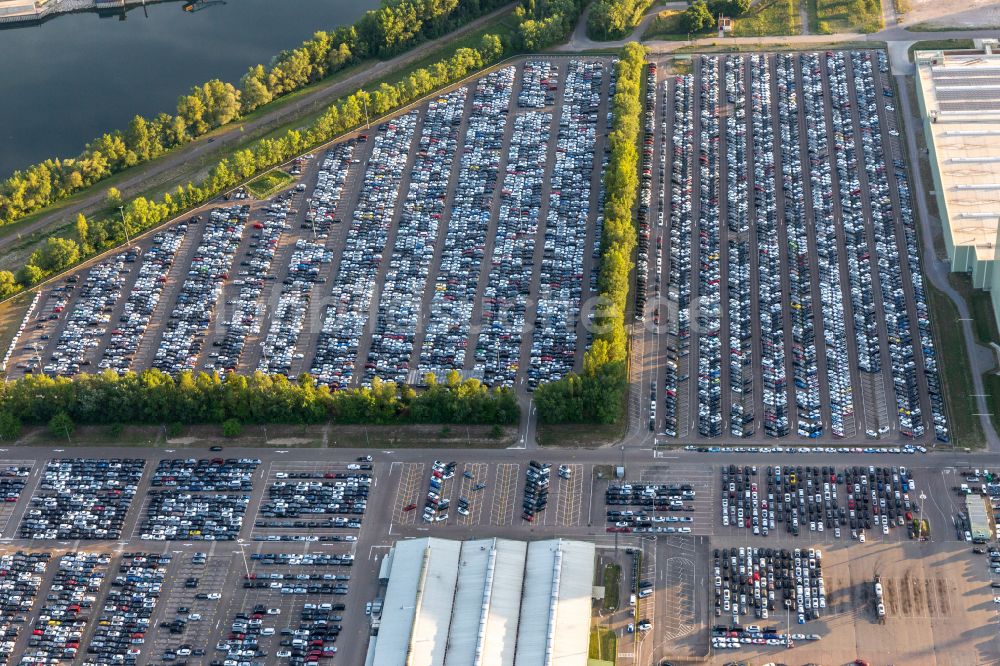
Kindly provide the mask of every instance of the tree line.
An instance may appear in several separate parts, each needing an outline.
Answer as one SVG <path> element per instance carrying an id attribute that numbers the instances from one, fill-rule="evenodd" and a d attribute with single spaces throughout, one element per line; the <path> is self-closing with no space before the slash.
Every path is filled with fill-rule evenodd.
<path id="1" fill-rule="evenodd" d="M 155 370 L 119 375 L 111 370 L 98 374 L 83 374 L 72 378 L 32 375 L 0 385 L 0 439 L 15 439 L 23 425 L 46 425 L 55 417 L 68 418 L 70 424 L 112 425 L 117 424 L 222 424 L 230 420 L 240 424 L 286 423 L 291 424 L 317 424 L 331 422 L 339 424 L 514 424 L 520 416 L 515 395 L 508 389 L 488 389 L 476 379 L 462 380 L 455 370 L 440 384 L 432 374 L 426 377 L 427 388 L 417 392 L 412 388 L 374 379 L 371 387 L 336 391 L 317 384 L 308 373 L 293 381 L 280 375 L 271 376 L 258 372 L 248 376 L 182 372 L 177 377 Z"/>
<path id="2" fill-rule="evenodd" d="M 81 214 L 77 216 L 72 233 L 66 237 L 52 236 L 31 255 L 23 267 L 15 273 L 0 270 L 0 298 L 5 298 L 85 259 L 123 244 L 126 240 L 187 210 L 198 206 L 261 171 L 276 166 L 365 122 L 365 108 L 373 116 L 383 115 L 517 52 L 540 50 L 567 38 L 579 17 L 580 7 L 576 0 L 525 0 L 514 12 L 519 22 L 506 42 L 497 34 L 484 34 L 476 48 L 458 48 L 452 56 L 415 71 L 395 84 L 384 82 L 371 90 L 360 89 L 331 105 L 309 125 L 287 131 L 283 136 L 263 138 L 219 161 L 202 181 L 178 186 L 155 201 L 139 196 L 125 202 L 116 188 L 109 188 L 107 202 L 109 211 L 123 205 L 121 213 L 114 212 L 103 218 L 88 219 Z M 206 120 L 205 105 L 198 102 L 186 102 L 188 118 Z M 201 94 L 207 99 L 225 98 L 219 87 L 207 85 Z"/>
<path id="3" fill-rule="evenodd" d="M 318 81 L 365 59 L 392 57 L 424 41 L 438 37 L 505 4 L 507 0 L 385 0 L 381 8 L 368 11 L 356 24 L 329 31 L 318 31 L 298 48 L 280 52 L 267 67 L 260 64 L 250 67 L 238 86 L 215 79 L 194 87 L 179 99 L 174 114 L 162 113 L 153 118 L 134 117 L 127 129 L 110 132 L 88 143 L 80 155 L 73 158 L 53 158 L 16 172 L 0 183 L 0 224 L 8 224 L 48 206 L 123 170 L 155 158 L 274 100 Z"/>
<path id="4" fill-rule="evenodd" d="M 642 19 L 646 11 L 652 5 L 652 0 L 595 0 L 591 7 L 588 17 L 587 27 L 588 35 L 591 39 L 598 39 L 611 40 L 623 38 L 632 32 Z"/>
<path id="5" fill-rule="evenodd" d="M 585 354 L 583 375 L 572 374 L 560 380 L 539 386 L 534 394 L 540 417 L 547 423 L 584 422 L 611 423 L 618 419 L 627 384 L 628 341 L 625 326 L 625 316 L 633 263 L 632 257 L 637 243 L 637 232 L 632 213 L 637 197 L 639 185 L 639 143 L 643 110 L 641 95 L 645 58 L 645 49 L 636 42 L 629 42 L 623 49 L 617 68 L 617 88 L 611 104 L 613 119 L 608 139 L 610 154 L 608 165 L 604 172 L 605 206 L 598 281 L 599 301 L 595 314 L 595 334 L 591 346 Z"/>

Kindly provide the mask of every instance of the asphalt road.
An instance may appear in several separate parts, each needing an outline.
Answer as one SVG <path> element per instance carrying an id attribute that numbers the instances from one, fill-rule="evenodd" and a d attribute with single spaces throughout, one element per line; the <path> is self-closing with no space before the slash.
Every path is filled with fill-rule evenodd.
<path id="1" fill-rule="evenodd" d="M 399 56 L 373 65 L 333 84 L 313 90 L 279 109 L 262 115 L 249 122 L 234 122 L 227 131 L 214 135 L 214 139 L 202 138 L 148 165 L 140 168 L 116 185 L 125 198 L 142 191 L 155 179 L 168 174 L 177 167 L 215 153 L 223 153 L 239 142 L 247 134 L 288 122 L 305 113 L 315 110 L 372 81 L 420 60 L 447 43 L 479 29 L 486 23 L 509 11 L 513 5 L 508 5 L 476 20 L 448 35 L 426 42 Z M 103 206 L 105 188 L 97 188 L 94 192 L 59 210 L 42 216 L 19 230 L 18 234 L 10 234 L 0 237 L 0 250 L 18 241 L 18 238 L 53 225 L 63 224 L 80 212 L 88 213 Z"/>
<path id="2" fill-rule="evenodd" d="M 370 629 L 363 605 L 381 594 L 376 575 L 382 558 L 397 539 L 434 535 L 449 538 L 489 536 L 529 539 L 560 537 L 594 540 L 604 554 L 632 545 L 648 552 L 643 577 L 656 578 L 657 594 L 639 610 L 653 619 L 657 630 L 635 647 L 633 664 L 648 664 L 646 656 L 684 645 L 689 654 L 698 654 L 704 644 L 706 542 L 696 537 L 711 536 L 713 544 L 813 545 L 810 536 L 797 541 L 780 533 L 764 539 L 722 525 L 715 499 L 720 463 L 816 465 L 906 465 L 927 495 L 923 515 L 931 521 L 933 542 L 958 547 L 950 521 L 959 506 L 950 488 L 967 467 L 1000 466 L 1000 456 L 992 454 L 964 455 L 733 454 L 721 456 L 684 451 L 663 453 L 632 447 L 623 450 L 548 449 L 543 452 L 506 450 L 422 449 L 375 451 L 340 449 L 225 449 L 221 454 L 203 449 L 80 447 L 66 449 L 42 447 L 1 450 L 7 459 L 31 461 L 34 466 L 27 485 L 0 533 L 0 549 L 51 549 L 58 554 L 74 550 L 118 553 L 139 551 L 171 554 L 168 579 L 154 613 L 154 623 L 175 616 L 177 607 L 186 606 L 204 617 L 200 622 L 191 622 L 183 637 L 173 637 L 164 630 L 152 629 L 139 663 L 157 663 L 164 649 L 184 642 L 207 649 L 211 660 L 215 643 L 224 638 L 235 614 L 250 610 L 255 603 L 282 608 L 281 615 L 268 623 L 278 629 L 296 624 L 301 603 L 345 602 L 337 663 L 362 664 Z M 48 457 L 63 456 L 140 457 L 149 461 L 119 540 L 99 542 L 24 541 L 16 538 L 17 527 Z M 262 461 L 253 476 L 253 489 L 238 542 L 150 542 L 137 538 L 151 473 L 158 459 L 172 457 L 259 457 Z M 295 530 L 293 534 L 353 533 L 358 542 L 271 542 L 251 540 L 254 535 L 290 533 L 286 530 L 252 528 L 268 488 L 279 471 L 345 471 L 347 463 L 369 452 L 375 456 L 371 496 L 360 530 Z M 638 535 L 606 534 L 602 493 L 608 481 L 595 478 L 595 467 L 625 460 L 626 478 L 633 482 L 689 482 L 697 489 L 692 537 L 653 539 Z M 285 595 L 242 588 L 247 569 L 256 574 L 273 572 L 350 574 L 347 596 Z M 420 509 L 403 511 L 407 503 L 422 503 L 433 459 L 458 461 L 456 477 L 446 482 L 442 495 L 456 503 L 459 495 L 471 499 L 468 518 L 453 512 L 445 522 L 429 524 L 420 521 Z M 570 480 L 554 479 L 548 508 L 529 524 L 518 513 L 527 462 L 533 456 L 556 465 L 567 464 L 574 470 Z M 262 567 L 248 557 L 257 552 L 317 553 L 354 553 L 354 567 Z M 859 553 L 906 541 L 898 528 L 887 537 L 873 535 L 869 544 L 849 546 Z M 209 564 L 200 568 L 190 562 L 191 554 L 200 551 L 209 554 Z M 851 543 L 845 537 L 839 544 L 828 534 L 820 540 L 828 549 Z M 196 600 L 194 593 L 219 591 L 220 600 Z M 201 578 L 197 590 L 184 588 L 183 581 L 190 576 Z M 43 598 L 55 567 L 51 566 L 39 598 Z M 485 483 L 483 491 L 472 490 L 473 483 Z M 674 597 L 659 592 L 675 589 Z"/>

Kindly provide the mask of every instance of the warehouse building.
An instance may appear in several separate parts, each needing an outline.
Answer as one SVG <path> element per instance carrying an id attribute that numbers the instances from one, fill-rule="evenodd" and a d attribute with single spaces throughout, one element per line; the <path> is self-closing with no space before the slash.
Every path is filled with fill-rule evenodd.
<path id="1" fill-rule="evenodd" d="M 978 49 L 973 51 L 919 51 L 915 53 L 917 92 L 928 149 L 938 213 L 942 222 L 944 240 L 952 271 L 970 273 L 974 287 L 991 291 L 994 316 L 1000 326 L 1000 236 L 1000 74 L 1000 55 L 996 54 L 996 40 L 977 40 Z"/>
<path id="2" fill-rule="evenodd" d="M 436 538 L 399 541 L 383 560 L 380 578 L 388 580 L 378 634 L 368 649 L 367 666 L 587 666 L 595 550 L 593 543 L 558 539 L 530 542 L 501 539 L 484 539 L 463 542 Z"/>

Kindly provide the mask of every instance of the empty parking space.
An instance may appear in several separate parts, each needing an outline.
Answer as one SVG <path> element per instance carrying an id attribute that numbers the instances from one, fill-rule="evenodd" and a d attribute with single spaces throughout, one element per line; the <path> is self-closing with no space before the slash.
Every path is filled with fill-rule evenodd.
<path id="1" fill-rule="evenodd" d="M 513 525 L 513 523 L 519 501 L 517 495 L 520 478 L 521 464 L 503 463 L 495 466 L 495 476 L 491 514 L 491 524 L 499 526 Z"/>
<path id="2" fill-rule="evenodd" d="M 393 522 L 402 525 L 411 525 L 415 523 L 420 512 L 417 508 L 422 498 L 422 492 L 425 488 L 426 480 L 424 472 L 426 464 L 420 463 L 394 463 L 393 467 L 397 469 L 399 476 L 396 482 L 395 498 L 393 504 Z"/>
<path id="3" fill-rule="evenodd" d="M 150 628 L 153 636 L 147 648 L 147 663 L 165 663 L 173 660 L 170 655 L 177 655 L 179 650 L 191 650 L 192 655 L 179 655 L 192 657 L 192 663 L 208 663 L 207 655 L 212 655 L 214 648 L 213 640 L 220 613 L 223 595 L 227 593 L 226 584 L 230 576 L 230 569 L 240 557 L 238 553 L 226 552 L 225 547 L 219 547 L 210 555 L 204 551 L 186 551 L 175 554 L 165 597 L 161 599 L 155 628 Z M 193 655 L 196 650 L 202 651 L 202 655 Z M 242 570 L 242 562 L 238 566 Z"/>

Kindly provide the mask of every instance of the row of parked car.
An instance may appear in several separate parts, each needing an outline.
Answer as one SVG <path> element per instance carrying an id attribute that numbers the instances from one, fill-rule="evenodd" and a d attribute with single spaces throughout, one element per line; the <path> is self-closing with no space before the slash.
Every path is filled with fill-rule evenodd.
<path id="1" fill-rule="evenodd" d="M 24 488 L 32 466 L 9 465 L 0 469 L 0 502 L 16 502 Z"/>
<path id="2" fill-rule="evenodd" d="M 121 297 L 130 264 L 135 262 L 139 250 L 132 248 L 92 267 L 79 286 L 79 292 L 66 317 L 66 323 L 44 368 L 45 374 L 72 376 L 91 364 L 92 353 L 96 350 L 107 331 L 113 309 Z"/>
<path id="3" fill-rule="evenodd" d="M 754 535 L 766 536 L 784 522 L 786 532 L 796 536 L 808 527 L 810 533 L 829 531 L 838 539 L 841 535 L 841 528 L 849 528 L 853 539 L 863 540 L 864 529 L 877 528 L 887 535 L 891 528 L 912 520 L 919 508 L 910 501 L 909 492 L 915 486 L 912 476 L 905 467 L 850 467 L 841 472 L 831 466 L 768 467 L 759 486 L 757 466 L 731 466 L 722 470 L 722 524 L 753 530 Z"/>
<path id="4" fill-rule="evenodd" d="M 681 396 L 682 389 L 686 393 L 688 374 L 680 369 L 688 366 L 690 340 L 692 207 L 694 131 L 693 118 L 694 78 L 689 75 L 675 76 L 672 97 L 668 82 L 664 82 L 664 101 L 661 122 L 666 127 L 669 120 L 668 114 L 672 112 L 671 159 L 669 223 L 666 245 L 669 251 L 667 281 L 667 297 L 669 308 L 677 316 L 666 316 L 657 309 L 654 314 L 657 325 L 665 317 L 669 338 L 666 347 L 664 390 L 664 431 L 667 436 L 675 437 L 679 435 L 679 422 L 687 422 L 687 414 L 679 415 L 680 409 L 688 404 Z M 661 170 L 666 167 L 667 136 L 664 131 L 661 146 Z M 654 405 L 656 401 L 655 386 L 651 396 Z M 661 271 L 657 257 L 657 275 Z M 660 211 L 660 221 L 664 213 Z"/>
<path id="5" fill-rule="evenodd" d="M 457 149 L 460 128 L 468 90 L 463 87 L 428 103 L 416 148 L 416 153 L 410 173 L 410 180 L 399 218 L 388 270 L 382 283 L 382 289 L 365 370 L 365 381 L 370 383 L 374 376 L 404 384 L 409 378 L 410 362 L 419 321 L 422 315 L 423 298 L 437 242 L 439 225 L 445 208 L 450 176 Z"/>
<path id="6" fill-rule="evenodd" d="M 367 474 L 357 474 L 353 478 L 333 481 L 302 481 L 294 483 L 276 481 L 269 485 L 266 499 L 260 507 L 260 515 L 269 518 L 296 518 L 304 516 L 313 517 L 343 514 L 362 515 L 366 508 L 372 478 Z"/>
<path id="7" fill-rule="evenodd" d="M 17 552 L 0 554 L 0 664 L 10 663 L 21 630 L 21 626 L 26 620 L 26 614 L 32 610 L 45 572 L 51 556 L 48 552 L 31 553 Z"/>
<path id="8" fill-rule="evenodd" d="M 294 376 L 292 365 L 294 361 L 304 358 L 304 353 L 297 351 L 297 346 L 307 313 L 311 312 L 310 304 L 314 285 L 326 280 L 321 274 L 325 265 L 332 262 L 333 253 L 322 244 L 304 239 L 298 239 L 289 262 L 289 270 L 276 305 L 272 312 L 268 331 L 262 343 L 261 356 L 257 370 L 269 374 L 282 374 L 288 377 Z"/>
<path id="9" fill-rule="evenodd" d="M 317 171 L 317 182 L 306 202 L 306 213 L 300 228 L 312 230 L 316 239 L 327 239 L 332 225 L 341 223 L 340 208 L 344 188 L 347 182 L 351 165 L 358 161 L 354 156 L 358 143 L 357 139 L 350 139 L 334 146 L 325 153 Z"/>
<path id="10" fill-rule="evenodd" d="M 131 371 L 136 353 L 167 283 L 167 277 L 190 227 L 187 222 L 181 222 L 153 235 L 150 247 L 143 253 L 136 280 L 126 300 L 122 311 L 112 329 L 110 339 L 104 349 L 98 365 L 101 370 L 111 369 L 120 373 Z"/>
<path id="11" fill-rule="evenodd" d="M 604 64 L 598 61 L 571 60 L 568 64 L 556 141 L 556 159 L 550 174 L 550 186 L 539 287 L 527 378 L 528 386 L 533 389 L 538 383 L 558 380 L 573 370 L 577 348 L 577 325 L 579 321 L 584 283 L 584 265 L 598 125 L 598 115 L 604 78 Z"/>
<path id="12" fill-rule="evenodd" d="M 248 492 L 252 490 L 252 478 L 260 463 L 260 459 L 254 458 L 206 458 L 200 459 L 189 458 L 185 459 L 161 459 L 152 474 L 150 482 L 153 487 L 164 487 L 185 491 L 239 491 Z"/>
<path id="13" fill-rule="evenodd" d="M 550 479 L 550 463 L 542 463 L 531 459 L 526 470 L 526 480 L 522 508 L 522 518 L 527 521 L 532 522 L 537 514 L 545 510 L 547 503 L 548 491 Z"/>
<path id="14" fill-rule="evenodd" d="M 360 344 L 367 325 L 378 274 L 395 210 L 401 184 L 420 111 L 413 111 L 380 124 L 375 135 L 373 149 L 363 177 L 358 203 L 354 211 L 325 313 L 311 372 L 320 382 L 338 388 L 346 388 L 353 381 Z"/>
<path id="15" fill-rule="evenodd" d="M 443 485 L 454 477 L 457 463 L 453 461 L 446 463 L 435 460 L 432 464 L 428 492 L 425 500 L 422 519 L 426 522 L 442 522 L 447 520 L 450 500 L 443 497 Z M 416 505 L 410 505 L 403 510 L 412 510 Z"/>
<path id="16" fill-rule="evenodd" d="M 249 205 L 213 209 L 202 229 L 202 235 L 166 325 L 153 361 L 153 367 L 165 372 L 174 373 L 195 369 L 203 349 L 205 335 L 221 295 L 223 286 L 227 280 L 249 216 Z M 199 223 L 195 217 L 188 223 Z"/>
<path id="17" fill-rule="evenodd" d="M 514 117 L 505 175 L 502 185 L 498 220 L 491 261 L 491 267 L 482 302 L 482 323 L 475 352 L 476 370 L 487 385 L 512 387 L 520 367 L 520 352 L 532 277 L 535 267 L 534 254 L 542 200 L 542 189 L 548 165 L 548 144 L 551 138 L 552 112 L 528 111 Z"/>
<path id="18" fill-rule="evenodd" d="M 813 275 L 810 261 L 811 245 L 806 226 L 807 213 L 801 155 L 801 137 L 798 114 L 798 88 L 793 55 L 777 54 L 775 58 L 780 155 L 782 166 L 783 205 L 789 300 L 788 304 L 792 334 L 791 347 L 793 394 L 796 406 L 796 419 L 797 433 L 800 437 L 815 438 L 823 434 L 816 342 L 815 320 L 812 295 Z M 827 290 L 822 296 L 829 298 L 835 296 Z M 832 391 L 840 388 L 831 386 Z"/>
<path id="19" fill-rule="evenodd" d="M 171 555 L 162 555 L 124 552 L 117 573 L 111 582 L 102 611 L 82 662 L 86 666 L 111 666 L 117 664 L 131 665 L 137 663 L 140 652 L 160 595 Z"/>
<path id="20" fill-rule="evenodd" d="M 843 437 L 855 433 L 855 422 L 850 363 L 848 352 L 847 318 L 844 306 L 844 293 L 840 272 L 841 267 L 834 210 L 834 195 L 829 140 L 830 132 L 826 122 L 826 106 L 823 90 L 819 55 L 815 53 L 805 53 L 798 60 L 802 81 L 802 101 L 806 130 L 806 145 L 809 158 L 809 182 L 814 220 L 815 238 L 823 329 L 823 337 L 831 416 L 830 431 L 834 436 Z"/>
<path id="21" fill-rule="evenodd" d="M 461 371 L 471 350 L 469 345 L 473 315 L 495 192 L 498 184 L 504 132 L 507 123 L 516 70 L 513 65 L 490 73 L 480 79 L 475 88 L 460 160 L 457 184 L 426 324 L 424 341 L 420 351 L 419 369 L 421 376 L 430 372 L 442 377 L 452 369 Z"/>
<path id="22" fill-rule="evenodd" d="M 698 370 L 697 374 L 698 418 L 698 433 L 704 437 L 716 437 L 722 435 L 722 353 L 720 336 L 721 314 L 720 208 L 719 201 L 720 165 L 719 77 L 717 56 L 702 56 L 701 61 L 700 93 L 699 182 L 699 257 L 697 315 L 698 331 Z"/>
<path id="23" fill-rule="evenodd" d="M 644 129 L 639 196 L 638 221 L 638 251 L 636 257 L 636 276 L 635 317 L 637 321 L 644 321 L 647 293 L 647 277 L 649 270 L 649 244 L 651 233 L 651 222 L 650 215 L 653 185 L 653 163 L 655 124 L 655 105 L 657 92 L 656 77 L 657 68 L 655 64 L 651 63 L 646 65 L 646 82 L 645 109 L 643 117 Z M 656 298 L 659 302 L 660 275 L 662 271 L 662 241 L 657 231 L 658 243 L 655 280 Z M 659 185 L 662 192 L 664 185 L 665 143 L 661 148 L 661 166 L 659 172 Z M 658 197 L 657 205 L 659 226 L 662 226 L 664 198 Z M 651 420 L 655 429 L 655 408 Z M 596 286 L 596 280 L 592 277 L 592 291 Z M 602 181 L 602 204 L 604 191 Z M 611 123 L 610 118 L 608 125 L 610 131 Z M 600 255 L 595 254 L 595 260 Z"/>
<path id="24" fill-rule="evenodd" d="M 727 247 L 727 294 L 730 407 L 729 413 L 730 433 L 733 437 L 745 437 L 753 433 L 755 416 L 753 392 L 754 379 L 752 369 L 754 340 L 752 328 L 751 287 L 749 191 L 746 81 L 745 60 L 739 56 L 726 56 L 723 74 L 727 102 L 732 106 L 732 112 L 726 114 L 724 125 L 726 140 L 727 225 L 729 233 Z"/>
<path id="25" fill-rule="evenodd" d="M 120 539 L 125 518 L 142 476 L 145 463 L 144 459 L 128 459 L 54 458 L 47 463 L 37 489 L 26 510 L 19 528 L 19 537 L 23 539 Z"/>
<path id="26" fill-rule="evenodd" d="M 814 549 L 781 549 L 740 547 L 713 550 L 714 604 L 716 617 L 731 616 L 734 625 L 741 625 L 740 618 L 751 613 L 758 619 L 769 619 L 770 614 L 781 608 L 797 617 L 798 625 L 818 619 L 827 605 L 825 585 L 822 568 L 822 552 Z"/>
<path id="27" fill-rule="evenodd" d="M 225 324 L 225 334 L 222 339 L 213 341 L 213 347 L 205 364 L 206 370 L 234 371 L 239 363 L 249 337 L 260 335 L 265 304 L 260 301 L 266 281 L 275 279 L 272 269 L 272 264 L 282 233 L 290 226 L 286 222 L 290 208 L 291 193 L 286 193 L 271 200 L 263 213 L 263 220 L 259 219 L 260 211 L 256 211 L 249 246 L 236 269 L 237 277 L 232 283 L 240 289 L 234 298 L 226 302 L 225 310 L 230 315 Z"/>
<path id="28" fill-rule="evenodd" d="M 558 89 L 559 70 L 552 62 L 544 60 L 530 60 L 524 63 L 520 89 L 517 99 L 518 108 L 542 108 L 553 105 L 555 101 L 555 94 Z"/>
<path id="29" fill-rule="evenodd" d="M 244 517 L 249 501 L 249 495 L 219 494 L 195 495 L 191 493 L 173 490 L 150 491 L 146 510 L 141 527 L 141 538 L 152 540 L 214 540 L 227 541 L 236 539 L 242 527 Z"/>
<path id="30" fill-rule="evenodd" d="M 907 171 L 902 161 L 894 158 L 893 170 L 899 203 L 900 218 L 906 253 L 906 264 L 908 271 L 917 326 L 916 334 L 919 341 L 919 348 L 931 409 L 931 418 L 936 439 L 946 443 L 950 439 L 930 323 L 927 297 L 924 289 L 915 220 L 909 189 Z M 883 97 L 891 101 L 893 96 L 893 88 L 888 84 L 890 70 L 887 53 L 877 50 L 878 81 L 881 86 Z M 889 140 L 895 155 L 903 155 L 895 110 L 888 102 L 885 106 Z M 871 65 L 870 57 L 866 62 L 862 62 L 862 70 Z"/>
<path id="31" fill-rule="evenodd" d="M 35 620 L 21 663 L 56 663 L 74 660 L 80 652 L 82 639 L 92 617 L 100 589 L 106 578 L 110 557 L 105 554 L 82 552 L 69 552 L 59 558 L 50 591 Z M 48 553 L 32 556 L 38 559 L 48 559 Z"/>
<path id="32" fill-rule="evenodd" d="M 259 562 L 261 565 L 296 566 L 353 566 L 354 556 L 349 554 L 301 553 L 253 553 L 249 558 L 253 561 Z"/>

